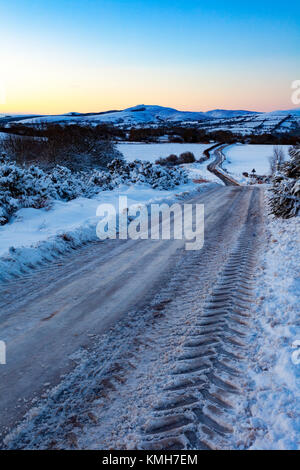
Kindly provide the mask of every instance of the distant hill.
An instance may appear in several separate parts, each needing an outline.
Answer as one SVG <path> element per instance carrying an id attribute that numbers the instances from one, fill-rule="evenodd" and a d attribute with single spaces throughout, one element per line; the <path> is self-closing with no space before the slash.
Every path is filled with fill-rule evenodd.
<path id="1" fill-rule="evenodd" d="M 42 116 L 33 119 L 28 116 L 27 122 L 61 122 L 68 121 L 77 122 L 82 120 L 86 121 L 118 123 L 131 124 L 141 124 L 167 122 L 177 122 L 200 121 L 213 118 L 221 118 L 259 114 L 254 112 L 242 110 L 214 110 L 206 112 L 200 112 L 180 111 L 173 108 L 166 107 L 155 105 L 146 105 L 142 104 L 119 111 L 115 110 L 102 112 L 90 113 L 85 113 L 71 112 L 61 115 L 54 115 Z"/>
<path id="2" fill-rule="evenodd" d="M 254 114 L 262 114 L 258 112 L 249 111 L 245 110 L 231 110 L 217 109 L 215 110 L 209 111 L 205 113 L 207 117 L 214 118 L 228 118 L 240 116 L 244 116 Z"/>
<path id="3" fill-rule="evenodd" d="M 60 115 L 11 117 L 10 119 L 0 117 L 0 123 L 18 121 L 27 124 L 35 124 L 42 122 L 67 124 L 76 123 L 83 125 L 108 123 L 119 126 L 139 126 L 143 127 L 148 125 L 173 124 L 195 125 L 210 132 L 218 130 L 230 131 L 236 134 L 247 135 L 252 134 L 297 132 L 296 134 L 300 133 L 300 109 L 281 110 L 266 113 L 243 110 L 230 110 L 218 109 L 202 112 L 181 111 L 173 108 L 154 105 L 146 105 L 142 104 L 122 110 L 114 110 L 102 112 L 80 113 L 76 112 Z"/>

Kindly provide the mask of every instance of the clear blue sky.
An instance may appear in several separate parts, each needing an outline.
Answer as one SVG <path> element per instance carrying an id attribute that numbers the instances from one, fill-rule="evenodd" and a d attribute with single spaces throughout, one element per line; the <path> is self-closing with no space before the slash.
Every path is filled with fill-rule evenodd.
<path id="1" fill-rule="evenodd" d="M 265 110 L 293 107 L 290 100 L 292 80 L 300 79 L 300 2 L 259 1 L 243 2 L 238 1 L 154 0 L 97 0 L 51 0 L 2 0 L 0 7 L 1 27 L 0 76 L 6 91 L 6 103 L 0 106 L 0 112 L 42 112 L 87 111 L 126 107 L 140 103 L 168 105 L 183 109 L 205 110 L 217 107 Z"/>

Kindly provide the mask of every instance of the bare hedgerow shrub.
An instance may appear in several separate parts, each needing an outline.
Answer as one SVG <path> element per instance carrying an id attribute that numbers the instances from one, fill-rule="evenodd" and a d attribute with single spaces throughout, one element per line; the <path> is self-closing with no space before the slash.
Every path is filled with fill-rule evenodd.
<path id="1" fill-rule="evenodd" d="M 194 154 L 191 152 L 182 152 L 179 157 L 173 154 L 166 158 L 161 158 L 154 163 L 161 165 L 162 166 L 176 166 L 174 165 L 193 163 L 196 161 Z"/>
<path id="2" fill-rule="evenodd" d="M 37 160 L 41 163 L 43 163 L 45 150 L 45 144 L 38 138 L 32 137 L 28 137 L 8 134 L 5 138 L 0 141 L 1 151 L 7 155 L 10 159 L 15 161 L 19 164 L 22 165 L 33 162 Z"/>
<path id="3" fill-rule="evenodd" d="M 177 155 L 173 154 L 172 154 L 165 158 L 161 158 L 157 160 L 156 161 L 155 163 L 160 165 L 163 166 L 174 166 L 178 164 L 179 162 Z"/>
<path id="4" fill-rule="evenodd" d="M 180 164 L 189 163 L 194 163 L 196 160 L 194 154 L 191 152 L 183 152 L 185 153 L 181 153 L 179 157 L 179 162 Z"/>
<path id="5" fill-rule="evenodd" d="M 173 165 L 179 164 L 178 163 L 178 156 L 174 154 L 169 155 L 166 159 L 167 163 L 169 163 Z"/>
<path id="6" fill-rule="evenodd" d="M 19 164 L 39 164 L 46 168 L 51 168 L 58 164 L 62 165 L 74 171 L 80 171 L 95 168 L 106 168 L 108 163 L 116 158 L 123 158 L 121 153 L 117 150 L 115 145 L 111 140 L 103 138 L 98 129 L 86 126 L 70 125 L 65 126 L 53 125 L 41 125 L 36 130 L 37 136 L 33 137 L 27 136 L 10 135 L 0 142 L 2 152 L 6 153 L 10 159 L 14 160 Z"/>

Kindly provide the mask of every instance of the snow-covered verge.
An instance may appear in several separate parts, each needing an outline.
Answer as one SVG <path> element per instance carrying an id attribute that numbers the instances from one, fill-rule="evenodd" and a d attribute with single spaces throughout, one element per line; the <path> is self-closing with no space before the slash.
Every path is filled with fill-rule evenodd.
<path id="1" fill-rule="evenodd" d="M 196 184 L 191 181 L 176 186 L 171 189 L 155 189 L 147 184 L 138 183 L 129 185 L 123 184 L 112 190 L 102 191 L 92 197 L 79 197 L 70 201 L 54 201 L 50 209 L 46 208 L 23 208 L 18 210 L 10 222 L 0 228 L 0 281 L 25 272 L 40 263 L 54 259 L 64 253 L 87 242 L 97 240 L 96 227 L 99 219 L 96 215 L 96 211 L 99 204 L 106 203 L 114 205 L 117 213 L 119 196 L 127 196 L 128 205 L 137 204 L 148 204 L 162 202 L 171 203 L 176 200 L 189 197 L 194 193 L 208 189 L 212 184 Z"/>
<path id="2" fill-rule="evenodd" d="M 223 183 L 217 176 L 212 173 L 207 169 L 207 164 L 212 160 L 210 160 L 203 163 L 194 163 L 183 165 L 182 165 L 188 173 L 192 181 L 198 181 L 205 180 L 209 182 L 214 182 L 223 185 Z"/>
<path id="3" fill-rule="evenodd" d="M 107 166 L 108 171 L 94 170 L 82 172 L 72 173 L 70 169 L 62 166 L 57 166 L 47 172 L 36 166 L 22 167 L 11 161 L 3 154 L 0 158 L 0 225 L 6 224 L 14 213 L 19 209 L 26 207 L 36 208 L 49 207 L 53 200 L 59 200 L 68 201 L 80 196 L 91 197 L 103 190 L 111 190 L 123 184 L 146 184 L 155 189 L 172 189 L 180 184 L 188 183 L 188 176 L 182 168 L 166 168 L 146 162 L 138 161 L 127 163 L 120 159 L 114 159 Z"/>
<path id="4" fill-rule="evenodd" d="M 290 155 L 290 160 L 283 163 L 273 177 L 272 194 L 270 206 L 273 214 L 279 217 L 288 218 L 292 217 L 298 214 L 300 210 L 300 146 L 298 145 L 290 149 L 289 153 Z"/>
<path id="5" fill-rule="evenodd" d="M 266 225 L 268 237 L 267 245 L 264 250 L 263 257 L 257 280 L 254 324 L 256 331 L 254 338 L 255 353 L 252 360 L 253 364 L 249 371 L 252 381 L 252 385 L 249 394 L 249 407 L 255 423 L 254 438 L 250 449 L 300 449 L 300 409 L 299 405 L 300 387 L 300 363 L 296 364 L 300 356 L 295 348 L 297 339 L 300 345 L 299 303 L 300 285 L 299 255 L 300 249 L 300 217 L 295 217 L 288 220 L 278 219 L 271 215 L 266 215 Z"/>

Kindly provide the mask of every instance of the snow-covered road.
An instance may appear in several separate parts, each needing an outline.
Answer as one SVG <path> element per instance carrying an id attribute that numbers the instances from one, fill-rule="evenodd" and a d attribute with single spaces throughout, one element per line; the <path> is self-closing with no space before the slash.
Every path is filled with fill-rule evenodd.
<path id="1" fill-rule="evenodd" d="M 246 321 L 251 285 L 251 277 L 262 233 L 262 192 L 259 188 L 221 186 L 198 195 L 192 202 L 205 203 L 205 243 L 202 251 L 184 251 L 184 241 L 116 240 L 90 244 L 77 250 L 74 254 L 24 277 L 6 284 L 1 289 L 1 339 L 7 342 L 7 365 L 1 367 L 0 398 L 1 431 L 3 437 L 20 421 L 26 411 L 30 410 L 26 420 L 5 443 L 10 448 L 59 448 L 86 447 L 105 448 L 154 447 L 235 447 L 239 429 L 234 429 L 234 413 L 247 412 L 240 404 L 247 377 L 238 378 L 238 368 L 247 369 L 247 363 L 242 359 L 243 339 L 249 332 Z M 223 425 L 228 418 L 224 411 L 227 405 L 232 409 L 229 427 Z M 168 385 L 174 388 L 175 394 L 167 392 Z"/>
<path id="2" fill-rule="evenodd" d="M 215 175 L 228 186 L 239 186 L 239 183 L 233 178 L 224 172 L 221 167 L 223 161 L 224 161 L 225 157 L 223 153 L 224 148 L 228 147 L 225 145 L 221 145 L 223 146 L 218 147 L 209 154 L 212 156 L 214 156 L 215 160 L 208 164 L 207 168 L 211 173 Z"/>

